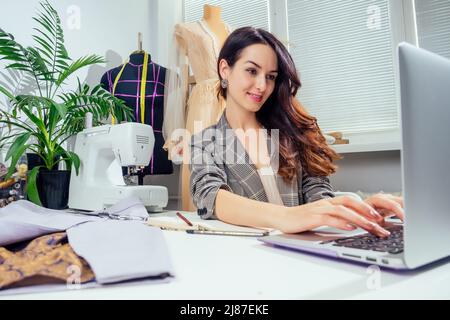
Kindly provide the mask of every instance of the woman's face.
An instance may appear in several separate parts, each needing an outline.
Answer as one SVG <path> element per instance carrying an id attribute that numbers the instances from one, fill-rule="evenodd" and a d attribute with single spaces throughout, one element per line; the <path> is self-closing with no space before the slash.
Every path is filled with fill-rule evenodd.
<path id="1" fill-rule="evenodd" d="M 220 65 L 220 70 L 222 78 L 228 80 L 227 97 L 227 105 L 231 104 L 252 112 L 257 112 L 263 105 L 273 92 L 275 87 L 275 80 L 277 76 L 277 67 L 278 63 L 276 53 L 270 46 L 262 44 L 255 44 L 245 48 L 241 53 L 240 57 L 231 69 L 225 60 L 221 60 Z"/>

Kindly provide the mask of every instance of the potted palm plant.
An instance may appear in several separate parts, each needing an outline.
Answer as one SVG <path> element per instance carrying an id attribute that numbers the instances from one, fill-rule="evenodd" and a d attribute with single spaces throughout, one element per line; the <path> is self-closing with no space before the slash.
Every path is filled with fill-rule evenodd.
<path id="1" fill-rule="evenodd" d="M 15 94 L 0 84 L 0 91 L 8 99 L 10 106 L 9 110 L 0 110 L 0 124 L 8 128 L 8 133 L 0 138 L 0 147 L 8 146 L 5 161 L 11 160 L 7 178 L 13 174 L 18 160 L 27 152 L 34 153 L 42 163 L 29 171 L 27 187 L 28 198 L 35 203 L 49 208 L 60 209 L 67 206 L 70 172 L 73 167 L 78 172 L 80 164 L 80 158 L 67 147 L 67 139 L 84 129 L 84 119 L 88 112 L 92 113 L 94 126 L 112 115 L 119 121 L 132 120 L 132 111 L 124 105 L 123 101 L 114 97 L 99 85 L 92 88 L 78 80 L 77 88 L 73 90 L 63 90 L 63 86 L 71 75 L 81 69 L 91 65 L 105 62 L 101 56 L 89 55 L 73 60 L 69 57 L 64 44 L 64 37 L 60 19 L 55 9 L 46 1 L 40 3 L 40 10 L 33 19 L 38 23 L 33 36 L 34 46 L 24 47 L 16 41 L 13 36 L 0 28 L 0 60 L 6 61 L 6 69 L 12 69 L 30 76 L 35 83 L 36 91 L 30 94 Z M 65 164 L 66 170 L 57 170 L 60 161 Z"/>

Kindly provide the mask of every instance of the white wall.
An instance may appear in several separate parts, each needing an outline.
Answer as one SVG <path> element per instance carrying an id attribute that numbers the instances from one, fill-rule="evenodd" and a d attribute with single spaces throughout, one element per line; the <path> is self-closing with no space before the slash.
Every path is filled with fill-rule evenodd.
<path id="1" fill-rule="evenodd" d="M 173 40 L 173 32 L 175 24 L 182 22 L 183 18 L 183 11 L 182 0 L 150 0 L 153 2 L 157 2 L 157 16 L 152 16 L 158 27 L 157 38 L 157 48 L 155 48 L 156 55 L 160 64 L 167 66 L 169 63 L 169 52 L 170 48 L 174 45 Z"/>
<path id="2" fill-rule="evenodd" d="M 402 191 L 401 180 L 401 166 L 400 151 L 381 151 L 379 152 L 372 152 L 350 153 L 342 154 L 343 158 L 337 162 L 338 170 L 336 174 L 332 175 L 330 179 L 333 186 L 336 190 L 343 191 L 349 191 L 354 192 L 361 191 L 365 193 L 372 193 L 382 191 L 388 193 L 397 193 Z"/>
<path id="3" fill-rule="evenodd" d="M 74 59 L 89 54 L 96 54 L 104 56 L 109 61 L 105 64 L 92 67 L 79 72 L 79 76 L 82 81 L 86 80 L 90 84 L 97 84 L 105 71 L 122 63 L 132 51 L 137 50 L 137 32 L 143 32 L 143 48 L 151 53 L 155 51 L 156 24 L 152 18 L 152 12 L 158 1 L 140 0 L 125 1 L 89 0 L 50 0 L 51 4 L 58 12 L 62 21 L 65 38 L 65 43 L 70 57 Z M 1 0 L 0 27 L 15 36 L 16 40 L 23 45 L 27 46 L 32 44 L 33 27 L 38 25 L 32 18 L 40 7 L 38 0 L 17 1 L 7 0 Z M 68 85 L 73 88 L 76 83 L 75 77 Z"/>

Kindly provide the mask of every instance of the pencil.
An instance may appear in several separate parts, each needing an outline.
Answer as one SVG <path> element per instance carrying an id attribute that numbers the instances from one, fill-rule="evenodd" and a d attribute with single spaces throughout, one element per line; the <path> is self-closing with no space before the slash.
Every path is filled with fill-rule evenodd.
<path id="1" fill-rule="evenodd" d="M 190 226 L 192 227 L 193 225 L 190 221 L 179 212 L 178 212 L 175 214 Z"/>

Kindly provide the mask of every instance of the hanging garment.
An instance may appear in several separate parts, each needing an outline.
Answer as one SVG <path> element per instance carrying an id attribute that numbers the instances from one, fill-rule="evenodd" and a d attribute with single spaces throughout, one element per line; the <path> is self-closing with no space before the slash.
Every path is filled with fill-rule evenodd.
<path id="1" fill-rule="evenodd" d="M 167 174 L 173 174 L 173 168 L 172 163 L 168 158 L 167 150 L 163 150 L 164 140 L 162 133 L 162 129 L 164 118 L 164 102 L 166 69 L 152 61 L 150 55 L 146 53 L 134 53 L 130 55 L 129 61 L 120 66 L 106 72 L 101 79 L 101 83 L 105 89 L 121 100 L 134 111 L 135 121 L 152 126 L 155 138 L 155 143 L 151 160 L 148 166 L 146 166 L 143 173 L 146 175 Z"/>
<path id="2" fill-rule="evenodd" d="M 192 23 L 176 24 L 174 34 L 174 44 L 175 50 L 172 49 L 171 66 L 167 82 L 167 98 L 165 102 L 165 116 L 163 128 L 163 132 L 166 142 L 164 146 L 169 152 L 169 157 L 176 156 L 175 148 L 182 150 L 183 164 L 181 172 L 181 184 L 182 210 L 191 211 L 196 209 L 192 202 L 189 191 L 189 181 L 190 175 L 187 161 L 190 157 L 188 150 L 189 141 L 184 141 L 174 133 L 176 129 L 185 128 L 192 135 L 216 123 L 220 118 L 225 107 L 225 101 L 217 96 L 220 83 L 217 74 L 217 60 L 221 48 L 217 38 L 207 24 L 203 19 Z M 186 108 L 186 99 L 188 92 L 189 67 L 190 67 L 196 82 L 189 95 Z M 232 29 L 227 25 L 228 34 Z"/>

